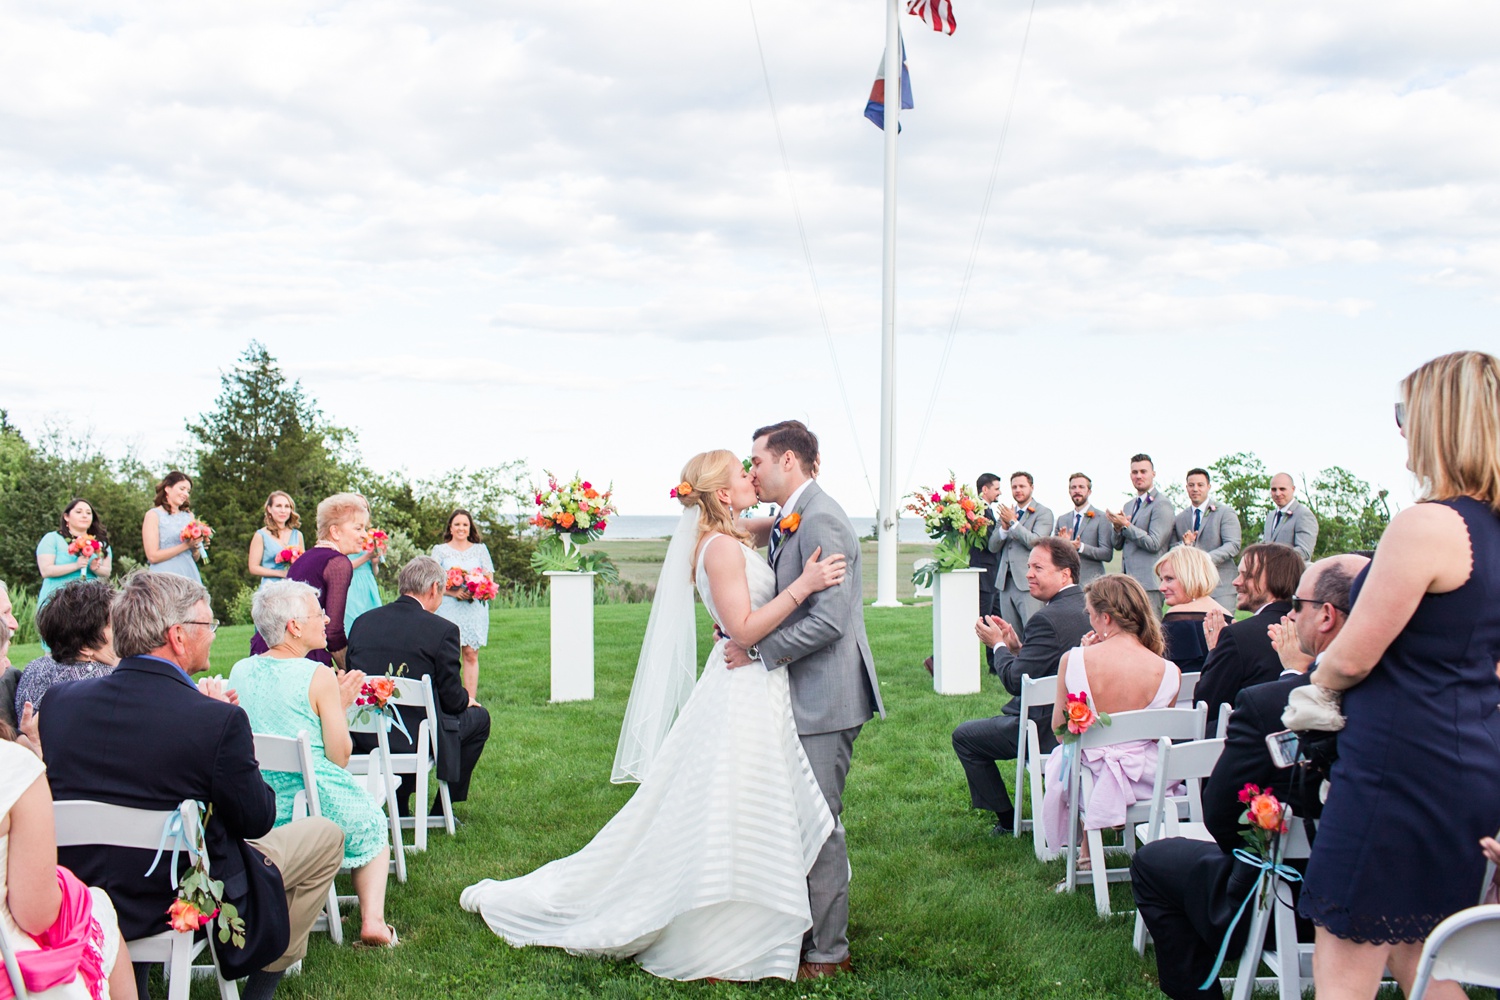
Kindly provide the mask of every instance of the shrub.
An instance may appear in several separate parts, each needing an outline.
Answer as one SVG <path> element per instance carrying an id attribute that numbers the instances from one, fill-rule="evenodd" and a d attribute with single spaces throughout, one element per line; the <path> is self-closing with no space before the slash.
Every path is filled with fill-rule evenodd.
<path id="1" fill-rule="evenodd" d="M 225 623 L 233 625 L 254 625 L 251 612 L 253 599 L 257 589 L 246 585 L 241 585 L 227 606 L 222 613 Z"/>

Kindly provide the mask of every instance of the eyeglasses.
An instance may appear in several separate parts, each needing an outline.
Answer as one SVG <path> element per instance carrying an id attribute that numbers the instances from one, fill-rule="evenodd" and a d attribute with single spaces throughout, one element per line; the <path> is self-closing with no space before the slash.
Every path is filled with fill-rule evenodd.
<path id="1" fill-rule="evenodd" d="M 1399 430 L 1404 430 L 1406 411 L 1405 402 L 1397 401 L 1394 405 L 1395 420 Z"/>
<path id="2" fill-rule="evenodd" d="M 220 621 L 216 618 L 209 621 L 185 621 L 178 624 L 184 625 L 199 625 L 208 627 L 211 633 L 215 633 L 220 625 Z"/>
<path id="3" fill-rule="evenodd" d="M 1292 610 L 1300 614 L 1305 603 L 1316 607 L 1320 607 L 1325 604 L 1347 615 L 1350 609 L 1341 606 L 1332 602 L 1317 601 L 1313 598 L 1305 598 L 1294 595 L 1291 599 Z"/>

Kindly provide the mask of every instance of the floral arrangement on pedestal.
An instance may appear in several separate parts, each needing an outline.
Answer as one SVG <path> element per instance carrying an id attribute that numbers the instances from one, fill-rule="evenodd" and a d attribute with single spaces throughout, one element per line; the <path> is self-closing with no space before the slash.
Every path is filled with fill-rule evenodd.
<path id="1" fill-rule="evenodd" d="M 933 553 L 934 560 L 913 572 L 913 583 L 920 587 L 931 586 L 935 573 L 968 568 L 970 551 L 985 546 L 992 522 L 984 512 L 984 505 L 967 485 L 957 485 L 950 471 L 949 480 L 936 490 L 923 487 L 911 495 L 907 509 L 923 520 L 928 536 L 938 541 Z"/>
<path id="2" fill-rule="evenodd" d="M 612 487 L 600 490 L 576 474 L 569 482 L 561 483 L 548 471 L 546 489 L 538 488 L 533 493 L 537 512 L 530 522 L 540 530 L 542 537 L 531 559 L 531 567 L 538 572 L 594 572 L 605 582 L 618 582 L 619 575 L 615 564 L 603 553 L 584 554 L 578 547 L 601 538 L 609 520 L 617 511 L 612 501 Z"/>

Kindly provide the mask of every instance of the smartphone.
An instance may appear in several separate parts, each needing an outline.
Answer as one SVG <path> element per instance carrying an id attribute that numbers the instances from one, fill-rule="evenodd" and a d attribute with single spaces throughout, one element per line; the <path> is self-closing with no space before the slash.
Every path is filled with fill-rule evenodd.
<path id="1" fill-rule="evenodd" d="M 1289 729 L 1266 735 L 1265 740 L 1273 764 L 1280 769 L 1290 768 L 1297 761 L 1299 753 L 1299 740 L 1297 734 Z"/>

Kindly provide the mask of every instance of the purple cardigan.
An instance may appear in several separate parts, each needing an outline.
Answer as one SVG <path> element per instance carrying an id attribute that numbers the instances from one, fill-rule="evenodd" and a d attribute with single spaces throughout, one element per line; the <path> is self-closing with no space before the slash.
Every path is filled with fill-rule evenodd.
<path id="1" fill-rule="evenodd" d="M 288 571 L 287 579 L 306 583 L 318 589 L 320 605 L 329 617 L 326 629 L 327 648 L 310 650 L 306 658 L 332 666 L 331 653 L 344 649 L 348 643 L 344 621 L 346 603 L 353 570 L 351 559 L 334 549 L 323 547 L 308 548 L 293 564 Z M 262 655 L 269 648 L 258 632 L 253 636 L 250 651 L 252 655 Z"/>

